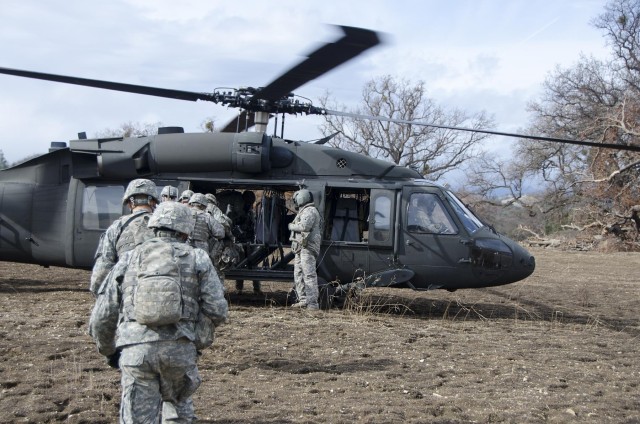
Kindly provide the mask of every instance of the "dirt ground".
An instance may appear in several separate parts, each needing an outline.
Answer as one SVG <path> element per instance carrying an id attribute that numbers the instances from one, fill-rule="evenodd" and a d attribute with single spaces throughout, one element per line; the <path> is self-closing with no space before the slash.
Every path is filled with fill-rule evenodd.
<path id="1" fill-rule="evenodd" d="M 198 363 L 204 381 L 194 398 L 200 422 L 233 423 L 488 423 L 560 422 L 601 423 L 640 423 L 640 362 L 638 358 L 638 338 L 640 334 L 640 253 L 604 254 L 533 250 L 539 266 L 532 277 L 513 285 L 478 290 L 422 292 L 394 289 L 371 289 L 347 309 L 313 313 L 285 308 L 286 283 L 265 283 L 265 297 L 237 296 L 229 283 L 230 323 L 219 329 L 214 347 L 203 354 Z M 117 423 L 119 403 L 119 371 L 108 368 L 87 334 L 87 323 L 93 301 L 86 289 L 90 273 L 83 271 L 0 262 L 0 423 L 24 422 Z"/>

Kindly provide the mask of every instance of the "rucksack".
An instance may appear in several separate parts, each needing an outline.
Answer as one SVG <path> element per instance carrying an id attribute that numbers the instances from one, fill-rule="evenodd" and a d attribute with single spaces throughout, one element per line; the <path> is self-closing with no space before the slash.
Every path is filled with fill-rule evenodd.
<path id="1" fill-rule="evenodd" d="M 133 296 L 133 312 L 134 318 L 138 323 L 149 326 L 157 326 L 175 324 L 181 319 L 183 312 L 182 290 L 179 260 L 176 256 L 176 250 L 172 244 L 156 240 L 149 240 L 141 246 L 139 269 L 137 275 L 137 282 Z"/>

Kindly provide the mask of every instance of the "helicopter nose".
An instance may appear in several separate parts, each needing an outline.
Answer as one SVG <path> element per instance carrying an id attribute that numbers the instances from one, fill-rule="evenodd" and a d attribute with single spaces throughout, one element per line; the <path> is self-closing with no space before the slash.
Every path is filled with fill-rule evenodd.
<path id="1" fill-rule="evenodd" d="M 514 250 L 514 265 L 513 269 L 515 274 L 514 277 L 515 277 L 514 281 L 518 281 L 526 278 L 534 272 L 535 268 L 535 257 L 525 249 L 517 244 Z"/>

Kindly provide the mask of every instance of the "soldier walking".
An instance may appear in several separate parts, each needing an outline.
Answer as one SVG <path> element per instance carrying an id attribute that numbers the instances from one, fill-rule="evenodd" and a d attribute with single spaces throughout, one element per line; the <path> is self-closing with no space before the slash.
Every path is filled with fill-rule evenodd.
<path id="1" fill-rule="evenodd" d="M 90 333 L 96 343 L 99 352 L 106 357 L 110 366 L 120 368 L 122 392 L 120 415 L 120 423 L 156 423 L 162 416 L 162 422 L 193 422 L 196 418 L 191 397 L 202 381 L 196 364 L 198 352 L 212 343 L 214 328 L 227 321 L 228 305 L 225 299 L 222 285 L 206 252 L 185 243 L 194 226 L 192 214 L 187 206 L 177 202 L 166 202 L 159 205 L 148 224 L 155 236 L 123 256 L 110 273 L 105 284 L 101 286 L 89 323 Z"/>
<path id="2" fill-rule="evenodd" d="M 161 193 L 161 197 L 160 201 L 162 202 L 169 201 L 177 201 L 178 195 L 178 190 L 177 188 L 170 185 L 166 185 L 168 186 L 164 186 Z"/>
<path id="3" fill-rule="evenodd" d="M 185 190 L 182 192 L 178 201 L 181 203 L 189 205 L 188 204 L 189 202 L 191 197 L 194 193 L 193 191 L 188 189 L 189 190 Z"/>
<path id="4" fill-rule="evenodd" d="M 235 251 L 235 242 L 232 230 L 233 221 L 219 208 L 217 199 L 211 192 L 204 195 L 208 202 L 206 209 L 207 213 L 218 223 L 224 228 L 224 236 L 214 247 L 211 252 L 211 258 L 218 273 L 220 279 L 224 282 L 224 270 L 227 269 L 236 262 L 237 255 L 234 255 Z"/>
<path id="5" fill-rule="evenodd" d="M 113 222 L 101 236 L 95 255 L 95 260 L 91 277 L 89 290 L 95 295 L 109 272 L 124 253 L 131 250 L 138 244 L 142 242 L 152 234 L 147 227 L 149 217 L 158 203 L 156 185 L 153 181 L 146 179 L 135 179 L 128 184 L 123 197 L 123 202 L 131 211 L 131 215 L 125 215 Z"/>
<path id="6" fill-rule="evenodd" d="M 189 204 L 194 220 L 194 227 L 192 232 L 189 236 L 188 240 L 191 245 L 202 249 L 210 253 L 217 241 L 225 237 L 225 230 L 223 226 L 211 217 L 206 211 L 208 201 L 204 195 L 200 193 L 194 193 L 189 200 Z"/>

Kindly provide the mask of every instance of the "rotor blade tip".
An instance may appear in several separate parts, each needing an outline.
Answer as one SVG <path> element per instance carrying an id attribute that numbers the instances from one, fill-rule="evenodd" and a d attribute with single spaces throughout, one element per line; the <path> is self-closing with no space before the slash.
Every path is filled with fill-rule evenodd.
<path id="1" fill-rule="evenodd" d="M 381 37 L 382 33 L 373 30 L 357 27 L 345 25 L 331 24 L 327 24 L 332 27 L 339 28 L 343 32 L 344 36 L 353 39 L 357 39 L 369 46 L 373 46 L 377 45 L 381 43 Z"/>

